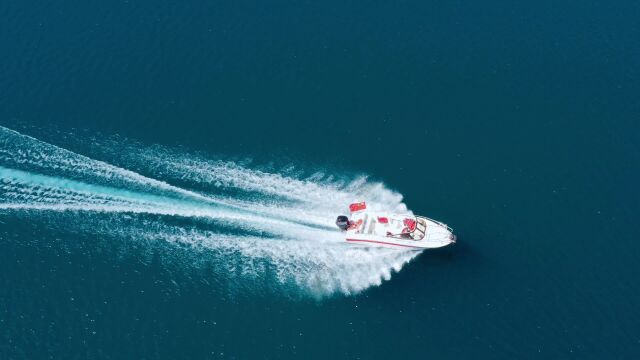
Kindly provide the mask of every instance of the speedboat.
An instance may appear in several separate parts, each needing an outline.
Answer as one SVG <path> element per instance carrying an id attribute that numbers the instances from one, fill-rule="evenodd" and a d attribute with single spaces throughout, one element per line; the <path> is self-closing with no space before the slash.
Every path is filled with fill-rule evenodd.
<path id="1" fill-rule="evenodd" d="M 373 247 L 382 247 L 417 250 L 443 247 L 456 242 L 456 237 L 450 227 L 443 223 L 426 217 L 407 214 L 390 214 L 368 211 L 365 201 L 349 205 L 351 217 L 342 215 L 337 217 L 336 224 L 345 234 L 345 240 L 349 243 Z"/>

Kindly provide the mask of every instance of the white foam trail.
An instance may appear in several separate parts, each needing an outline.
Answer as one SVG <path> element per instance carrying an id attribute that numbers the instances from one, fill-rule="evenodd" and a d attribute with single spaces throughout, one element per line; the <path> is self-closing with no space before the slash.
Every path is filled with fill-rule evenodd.
<path id="1" fill-rule="evenodd" d="M 231 161 L 212 160 L 159 147 L 143 148 L 126 142 L 110 144 L 107 150 L 119 147 L 124 157 L 120 160 L 164 180 L 159 180 L 49 144 L 0 126 L 0 210 L 9 211 L 43 212 L 87 211 L 99 213 L 123 213 L 177 216 L 195 220 L 188 228 L 165 225 L 158 219 L 139 228 L 113 219 L 108 226 L 100 228 L 96 217 L 83 216 L 75 226 L 107 236 L 158 239 L 213 251 L 219 264 L 231 264 L 249 279 L 263 277 L 266 268 L 273 270 L 278 284 L 296 286 L 320 297 L 337 292 L 351 294 L 381 283 L 419 253 L 392 250 L 351 247 L 344 244 L 341 233 L 333 230 L 333 220 L 338 213 L 344 212 L 346 205 L 355 200 L 366 200 L 372 209 L 399 212 L 407 212 L 401 195 L 386 188 L 381 182 L 370 182 L 364 176 L 342 181 L 317 173 L 305 179 L 246 167 Z M 200 229 L 199 220 L 233 226 L 235 234 L 228 234 Z M 222 189 L 224 194 L 198 192 L 173 185 L 166 181 L 176 181 L 200 188 Z M 229 195 L 228 190 L 240 190 L 239 194 Z"/>
<path id="2" fill-rule="evenodd" d="M 306 222 L 333 228 L 333 220 L 337 214 L 347 212 L 346 204 L 366 199 L 369 208 L 376 211 L 385 211 L 395 213 L 411 213 L 402 201 L 402 195 L 389 189 L 382 183 L 369 181 L 366 176 L 358 176 L 352 179 L 337 180 L 318 171 L 307 178 L 297 178 L 277 173 L 271 173 L 264 170 L 252 169 L 232 161 L 206 159 L 201 155 L 185 153 L 157 146 L 146 148 L 136 144 L 110 140 L 96 140 L 95 145 L 102 148 L 105 153 L 116 147 L 126 149 L 127 162 L 135 165 L 156 176 L 168 177 L 173 180 L 199 186 L 220 189 L 235 189 L 261 196 L 256 199 L 229 198 L 225 199 L 227 203 L 236 207 L 248 209 L 257 209 L 260 213 L 289 218 L 303 218 Z M 289 167 L 288 172 L 292 171 L 294 167 Z"/>
<path id="3" fill-rule="evenodd" d="M 219 233 L 192 228 L 176 227 L 154 222 L 145 222 L 143 227 L 129 226 L 116 226 L 115 235 L 146 242 L 162 240 L 171 243 L 186 245 L 195 250 L 204 251 L 208 256 L 201 259 L 210 259 L 225 260 L 215 262 L 216 272 L 231 277 L 238 277 L 244 282 L 251 280 L 254 286 L 265 286 L 264 277 L 267 272 L 275 275 L 276 285 L 288 290 L 292 288 L 305 290 L 310 294 L 319 298 L 338 292 L 345 294 L 354 294 L 390 279 L 393 272 L 398 271 L 408 262 L 417 256 L 419 252 L 405 252 L 379 248 L 367 248 L 351 246 L 342 242 L 293 239 L 269 239 L 253 236 L 239 236 Z M 107 235 L 114 235 L 114 222 L 109 223 L 96 227 L 94 223 L 91 230 Z M 189 259 L 189 264 L 198 266 L 198 259 Z"/>
<path id="4" fill-rule="evenodd" d="M 222 220 L 237 227 L 249 230 L 265 231 L 278 235 L 290 235 L 294 233 L 300 237 L 318 236 L 317 230 L 308 228 L 302 225 L 270 217 L 253 215 L 256 213 L 227 207 L 205 198 L 206 201 L 197 201 L 190 199 L 179 199 L 84 183 L 76 181 L 0 167 L 0 209 L 9 209 L 65 211 L 122 212 L 215 219 Z"/>
<path id="5" fill-rule="evenodd" d="M 122 186 L 131 186 L 150 190 L 155 189 L 195 199 L 207 200 L 200 194 L 179 188 L 157 180 L 146 177 L 132 171 L 114 166 L 105 162 L 96 160 L 38 140 L 34 138 L 0 126 L 0 163 L 8 167 L 37 169 L 46 172 L 54 171 L 57 175 L 74 179 L 79 177 Z"/>
<path id="6" fill-rule="evenodd" d="M 343 243 L 325 243 L 282 239 L 278 240 L 267 240 L 255 237 L 245 237 L 240 241 L 236 238 L 226 238 L 222 242 L 219 235 L 208 233 L 178 233 L 165 237 L 174 241 L 204 244 L 219 250 L 221 243 L 226 243 L 225 250 L 239 253 L 244 258 L 248 260 L 262 259 L 275 268 L 278 281 L 282 284 L 293 283 L 302 288 L 308 289 L 315 295 L 321 296 L 339 291 L 346 294 L 356 293 L 369 287 L 379 285 L 385 280 L 389 280 L 393 271 L 399 271 L 401 267 L 416 256 L 418 252 L 398 252 L 377 248 L 356 248 Z M 260 272 L 245 264 L 254 264 L 254 261 L 241 262 L 242 272 L 254 276 L 259 276 Z"/>
<path id="7" fill-rule="evenodd" d="M 263 194 L 276 196 L 322 207 L 324 209 L 335 209 L 337 203 L 342 207 L 351 202 L 361 199 L 366 198 L 373 209 L 400 212 L 407 212 L 406 206 L 402 202 L 402 195 L 388 189 L 380 182 L 368 182 L 366 176 L 361 176 L 347 182 L 341 181 L 335 181 L 321 172 L 317 172 L 306 179 L 298 179 L 272 173 L 247 168 L 230 161 L 214 160 L 209 160 L 190 155 L 175 154 L 166 149 L 160 149 L 156 147 L 150 151 L 142 151 L 138 154 L 142 160 L 154 165 L 165 173 L 182 174 L 180 179 L 205 184 L 213 184 L 218 187 L 230 187 Z"/>

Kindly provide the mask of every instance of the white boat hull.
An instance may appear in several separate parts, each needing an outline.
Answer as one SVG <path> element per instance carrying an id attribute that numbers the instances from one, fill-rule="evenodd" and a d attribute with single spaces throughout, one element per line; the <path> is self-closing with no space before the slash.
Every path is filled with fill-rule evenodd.
<path id="1" fill-rule="evenodd" d="M 443 247 L 456 242 L 456 238 L 451 229 L 445 224 L 425 217 L 409 215 L 391 215 L 362 211 L 352 213 L 352 222 L 356 224 L 345 232 L 345 239 L 348 243 L 363 246 L 415 250 Z M 415 219 L 418 225 L 419 236 L 414 231 L 407 232 L 403 222 L 407 219 Z"/>

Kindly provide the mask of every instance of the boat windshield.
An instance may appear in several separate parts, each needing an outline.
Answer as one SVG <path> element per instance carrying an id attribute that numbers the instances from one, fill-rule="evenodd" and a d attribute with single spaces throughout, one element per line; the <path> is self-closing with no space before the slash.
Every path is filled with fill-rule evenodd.
<path id="1" fill-rule="evenodd" d="M 422 240 L 425 236 L 427 225 L 426 221 L 424 218 L 416 217 L 416 227 L 414 231 L 410 233 L 413 240 Z"/>

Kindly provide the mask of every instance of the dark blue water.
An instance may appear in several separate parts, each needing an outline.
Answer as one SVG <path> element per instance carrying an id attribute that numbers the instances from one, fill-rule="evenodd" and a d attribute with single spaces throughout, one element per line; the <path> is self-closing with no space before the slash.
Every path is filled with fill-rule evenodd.
<path id="1" fill-rule="evenodd" d="M 639 210 L 640 134 L 640 6 L 632 1 L 445 2 L 159 1 L 3 2 L 0 10 L 0 359 L 389 358 L 640 358 Z M 454 247 L 414 254 L 338 247 L 325 225 L 353 199 L 391 210 L 406 209 L 447 222 L 460 238 Z"/>

